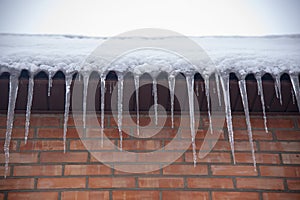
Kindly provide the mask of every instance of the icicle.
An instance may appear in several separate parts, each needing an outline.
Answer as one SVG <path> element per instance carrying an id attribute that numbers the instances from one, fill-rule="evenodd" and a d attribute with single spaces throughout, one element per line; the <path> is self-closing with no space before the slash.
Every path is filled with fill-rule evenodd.
<path id="1" fill-rule="evenodd" d="M 13 73 L 10 75 L 9 86 L 9 98 L 7 116 L 7 124 L 6 137 L 4 146 L 5 158 L 5 170 L 4 177 L 6 178 L 8 172 L 9 154 L 9 149 L 11 138 L 12 130 L 13 126 L 14 116 L 15 105 L 17 97 L 18 89 L 18 73 Z"/>
<path id="2" fill-rule="evenodd" d="M 122 134 L 122 120 L 123 104 L 123 77 L 124 76 L 120 75 L 118 77 L 118 127 L 120 139 L 120 149 L 122 152 L 122 139 L 123 141 Z"/>
<path id="3" fill-rule="evenodd" d="M 291 86 L 291 91 L 292 99 L 292 103 L 295 104 L 295 95 L 292 87 Z"/>
<path id="4" fill-rule="evenodd" d="M 52 74 L 53 73 L 49 72 L 48 79 L 48 96 L 52 95 L 51 94 L 51 90 L 53 79 L 52 78 Z"/>
<path id="5" fill-rule="evenodd" d="M 27 143 L 28 133 L 29 135 L 29 130 L 30 120 L 31 110 L 33 95 L 34 82 L 34 78 L 31 74 L 29 78 L 27 99 L 26 114 L 25 131 L 25 144 Z"/>
<path id="6" fill-rule="evenodd" d="M 201 91 L 204 92 L 204 88 L 203 84 L 205 83 L 201 82 Z"/>
<path id="7" fill-rule="evenodd" d="M 229 138 L 234 164 L 237 162 L 235 162 L 234 145 L 234 139 L 232 123 L 231 107 L 230 102 L 229 84 L 229 75 L 227 74 L 225 74 L 221 76 L 221 83 L 223 91 L 224 96 L 225 110 L 227 126 L 228 130 Z"/>
<path id="8" fill-rule="evenodd" d="M 72 80 L 72 75 L 66 75 L 65 80 L 65 104 L 64 121 L 64 125 L 63 138 L 64 148 L 64 152 L 66 152 L 66 138 L 67 130 L 67 126 L 69 115 L 70 99 L 70 88 Z"/>
<path id="9" fill-rule="evenodd" d="M 157 108 L 158 110 L 158 105 L 157 101 L 158 103 L 157 88 L 157 82 L 156 78 L 153 78 L 153 88 L 154 104 L 155 120 L 155 125 L 158 125 L 158 111 Z"/>
<path id="10" fill-rule="evenodd" d="M 199 94 L 199 84 L 197 82 L 196 87 L 196 95 L 198 98 Z"/>
<path id="11" fill-rule="evenodd" d="M 104 115 L 105 95 L 106 90 L 105 87 L 105 76 L 103 75 L 101 75 L 101 147 L 103 147 L 103 143 L 104 131 Z"/>
<path id="12" fill-rule="evenodd" d="M 171 107 L 171 116 L 172 128 L 174 128 L 174 101 L 175 85 L 175 77 L 171 75 L 168 77 L 169 89 L 170 93 Z"/>
<path id="13" fill-rule="evenodd" d="M 205 92 L 207 100 L 208 113 L 209 121 L 209 127 L 211 134 L 213 134 L 212 123 L 210 108 L 210 99 L 209 84 L 209 77 L 205 77 L 204 79 L 205 83 Z"/>
<path id="14" fill-rule="evenodd" d="M 139 132 L 139 117 L 140 119 L 139 114 L 139 76 L 134 76 L 135 91 L 136 93 L 136 109 L 137 125 L 137 135 L 141 134 Z"/>
<path id="15" fill-rule="evenodd" d="M 216 85 L 218 97 L 219 102 L 219 106 L 221 106 L 221 100 L 220 87 L 220 83 L 219 76 L 216 72 L 215 75 Z"/>
<path id="16" fill-rule="evenodd" d="M 89 83 L 89 74 L 84 74 L 83 77 L 83 127 L 86 128 L 86 116 L 87 100 L 88 85 Z"/>
<path id="17" fill-rule="evenodd" d="M 109 87 L 109 93 L 112 94 L 112 82 L 110 82 Z"/>
<path id="18" fill-rule="evenodd" d="M 297 74 L 292 74 L 294 75 L 290 75 L 291 80 L 294 91 L 295 96 L 297 101 L 297 104 L 299 112 L 300 112 L 300 89 L 299 82 L 299 78 Z"/>
<path id="19" fill-rule="evenodd" d="M 248 133 L 249 140 L 251 148 L 253 163 L 256 172 L 256 163 L 254 147 L 253 140 L 252 130 L 251 125 L 249 111 L 248 102 L 247 91 L 245 79 L 241 79 L 240 81 L 239 79 L 239 86 L 242 99 L 246 121 Z"/>
<path id="20" fill-rule="evenodd" d="M 196 166 L 197 155 L 196 154 L 195 134 L 195 126 L 194 109 L 194 76 L 192 75 L 188 75 L 190 76 L 186 76 L 187 87 L 188 91 L 189 108 L 190 120 L 190 126 L 192 141 L 193 154 L 193 158 L 194 166 Z"/>
<path id="21" fill-rule="evenodd" d="M 281 86 L 280 77 L 278 74 L 275 79 L 275 85 L 276 95 L 278 99 L 279 97 L 280 103 L 282 106 L 282 101 Z"/>
<path id="22" fill-rule="evenodd" d="M 261 76 L 259 75 L 260 76 L 256 76 L 258 89 L 258 95 L 260 95 L 261 103 L 262 107 L 263 115 L 264 122 L 265 132 L 268 133 L 267 120 L 265 109 L 264 95 L 263 90 Z"/>

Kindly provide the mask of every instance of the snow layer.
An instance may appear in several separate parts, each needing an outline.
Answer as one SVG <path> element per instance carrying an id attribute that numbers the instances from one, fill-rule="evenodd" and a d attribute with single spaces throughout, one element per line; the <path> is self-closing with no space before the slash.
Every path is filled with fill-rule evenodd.
<path id="1" fill-rule="evenodd" d="M 227 72 L 234 72 L 241 76 L 244 76 L 249 73 L 263 73 L 267 72 L 274 75 L 286 72 L 290 74 L 300 72 L 300 35 L 294 35 L 290 36 L 273 36 L 259 37 L 190 37 L 205 50 L 216 66 L 216 68 L 220 73 Z M 32 72 L 36 73 L 42 70 L 49 72 L 55 72 L 59 70 L 69 73 L 75 72 L 81 69 L 80 65 L 93 51 L 97 46 L 107 40 L 107 38 L 78 37 L 72 36 L 26 35 L 22 35 L 0 34 L 0 72 L 7 71 L 4 67 L 19 69 L 27 69 Z M 122 71 L 128 70 L 128 66 L 134 68 L 137 73 L 149 70 L 149 65 L 154 64 L 160 67 L 164 66 L 163 70 L 169 71 L 175 68 L 179 69 L 183 71 L 187 70 L 187 62 L 183 59 L 178 58 L 178 55 L 172 55 L 162 51 L 154 51 L 146 50 L 146 52 L 135 52 L 131 55 L 126 55 L 118 60 L 112 68 L 117 68 Z M 96 63 L 97 67 L 101 67 L 101 63 Z M 120 38 L 123 40 L 130 40 L 130 38 Z M 190 51 L 187 47 L 186 51 Z M 152 70 L 157 72 L 157 69 Z"/>

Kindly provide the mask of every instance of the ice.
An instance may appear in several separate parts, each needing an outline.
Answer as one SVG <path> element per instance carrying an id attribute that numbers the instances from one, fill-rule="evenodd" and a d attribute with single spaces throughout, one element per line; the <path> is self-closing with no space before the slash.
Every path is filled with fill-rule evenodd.
<path id="1" fill-rule="evenodd" d="M 295 95 L 297 102 L 299 113 L 300 111 L 300 89 L 299 82 L 299 78 L 297 74 L 290 74 L 290 76 L 291 80 Z"/>
<path id="2" fill-rule="evenodd" d="M 189 106 L 190 124 L 190 128 L 192 140 L 193 156 L 193 160 L 194 166 L 196 166 L 197 158 L 196 152 L 195 135 L 195 124 L 194 107 L 194 75 L 187 75 L 186 78 L 188 94 Z"/>
<path id="3" fill-rule="evenodd" d="M 66 152 L 66 138 L 68 122 L 69 115 L 70 99 L 70 88 L 72 80 L 72 75 L 67 74 L 65 77 L 65 104 L 64 119 L 64 123 L 63 138 L 64 148 L 64 152 Z"/>
<path id="4" fill-rule="evenodd" d="M 196 95 L 198 98 L 199 94 L 199 84 L 197 82 L 196 87 Z"/>
<path id="5" fill-rule="evenodd" d="M 229 74 L 228 74 L 224 73 L 226 74 L 221 74 L 221 82 L 224 98 L 225 110 L 227 126 L 229 136 L 229 140 L 232 154 L 234 162 L 234 164 L 237 162 L 235 162 L 234 137 L 232 123 L 231 107 L 230 102 L 229 84 Z"/>
<path id="6" fill-rule="evenodd" d="M 210 89 L 209 82 L 209 77 L 205 77 L 204 79 L 205 85 L 205 93 L 207 100 L 208 113 L 209 121 L 209 128 L 212 135 L 213 133 L 212 122 L 210 108 L 210 93 L 209 89 L 210 91 L 209 87 Z"/>
<path id="7" fill-rule="evenodd" d="M 103 75 L 100 75 L 101 85 L 101 145 L 103 148 L 103 144 L 104 128 L 104 114 L 105 98 L 105 94 L 106 90 L 105 85 L 105 75 L 101 74 Z"/>
<path id="8" fill-rule="evenodd" d="M 135 91 L 136 93 L 136 109 L 137 125 L 137 134 L 138 136 L 140 134 L 139 129 L 140 131 L 139 126 L 139 120 L 140 122 L 139 118 L 140 120 L 139 113 L 139 78 L 141 77 L 137 76 L 134 76 Z"/>
<path id="9" fill-rule="evenodd" d="M 248 133 L 249 141 L 251 148 L 253 164 L 256 172 L 256 162 L 254 148 L 252 132 L 251 124 L 250 119 L 249 111 L 248 100 L 247 93 L 246 82 L 244 78 L 243 78 L 239 80 L 239 86 L 242 99 L 246 121 Z"/>
<path id="10" fill-rule="evenodd" d="M 156 78 L 153 78 L 153 88 L 154 104 L 155 120 L 155 125 L 158 125 L 158 101 L 157 86 L 157 82 Z"/>
<path id="11" fill-rule="evenodd" d="M 171 109 L 171 118 L 172 128 L 174 128 L 174 101 L 175 85 L 175 76 L 173 75 L 169 75 L 168 78 L 169 89 L 170 93 Z"/>
<path id="12" fill-rule="evenodd" d="M 10 75 L 9 84 L 9 98 L 7 116 L 7 124 L 6 137 L 4 146 L 5 160 L 5 173 L 4 175 L 6 179 L 6 177 L 8 172 L 9 154 L 9 149 L 11 138 L 12 131 L 14 119 L 14 114 L 16 99 L 17 99 L 18 87 L 19 82 L 18 79 L 19 73 L 17 72 L 12 71 Z"/>
<path id="13" fill-rule="evenodd" d="M 264 124 L 265 132 L 268 133 L 267 120 L 265 109 L 264 95 L 262 83 L 261 76 L 262 75 L 258 74 L 256 76 L 258 91 L 258 95 L 260 95 L 260 97 L 262 108 L 263 114 Z"/>
<path id="14" fill-rule="evenodd" d="M 276 75 L 275 78 L 275 82 L 274 86 L 275 84 L 276 97 L 279 98 L 281 106 L 282 104 L 282 99 L 281 88 L 280 75 Z"/>
<path id="15" fill-rule="evenodd" d="M 83 74 L 83 127 L 86 128 L 86 117 L 87 101 L 87 95 L 88 89 L 89 79 L 89 75 L 91 74 Z"/>
<path id="16" fill-rule="evenodd" d="M 117 101 L 118 107 L 118 127 L 120 139 L 120 149 L 122 152 L 122 143 L 123 139 L 122 132 L 122 121 L 123 105 L 123 75 L 118 75 L 118 103 Z"/>
<path id="17" fill-rule="evenodd" d="M 221 98 L 220 87 L 220 83 L 219 76 L 216 72 L 215 74 L 215 78 L 217 91 L 218 98 L 219 104 L 220 107 L 221 105 Z"/>
<path id="18" fill-rule="evenodd" d="M 292 102 L 294 105 L 295 103 L 295 95 L 293 91 L 293 88 L 291 88 Z"/>
<path id="19" fill-rule="evenodd" d="M 34 78 L 32 74 L 31 74 L 29 78 L 28 87 L 27 100 L 26 113 L 25 130 L 25 145 L 27 142 L 27 140 L 29 132 L 30 120 L 31 110 L 33 95 L 34 82 Z"/>
<path id="20" fill-rule="evenodd" d="M 52 79 L 52 73 L 51 71 L 48 75 L 48 96 L 52 95 L 51 94 L 51 89 L 53 80 Z"/>

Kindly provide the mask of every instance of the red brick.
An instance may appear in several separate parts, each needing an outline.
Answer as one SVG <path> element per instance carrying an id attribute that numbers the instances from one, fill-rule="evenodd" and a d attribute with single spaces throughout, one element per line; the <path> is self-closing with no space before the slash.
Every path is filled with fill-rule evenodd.
<path id="1" fill-rule="evenodd" d="M 12 163 L 36 163 L 38 160 L 38 153 L 10 153 L 10 158 L 9 162 Z M 0 163 L 4 163 L 5 162 L 5 158 L 4 154 L 0 154 Z"/>
<path id="2" fill-rule="evenodd" d="M 218 152 L 209 152 L 204 158 L 200 159 L 198 156 L 198 151 L 197 153 L 197 162 L 202 163 L 231 163 L 231 157 L 230 153 Z M 190 153 L 185 153 L 185 158 L 186 162 L 193 162 L 193 153 L 188 152 Z"/>
<path id="3" fill-rule="evenodd" d="M 126 150 L 157 150 L 163 147 L 161 140 L 124 140 L 123 143 L 123 149 Z"/>
<path id="4" fill-rule="evenodd" d="M 287 151 L 296 152 L 300 151 L 300 142 L 260 142 L 260 147 L 261 151 Z"/>
<path id="5" fill-rule="evenodd" d="M 32 115 L 30 121 L 30 125 L 31 127 L 36 126 L 53 126 L 51 127 L 57 126 L 55 127 L 60 126 L 61 118 L 58 116 L 53 116 L 37 115 Z M 14 118 L 16 119 L 15 120 L 14 125 L 17 126 L 24 126 L 25 124 L 25 117 L 23 116 L 18 116 Z"/>
<path id="6" fill-rule="evenodd" d="M 220 135 L 218 139 L 224 139 L 224 132 L 223 130 L 216 132 L 215 132 L 211 135 L 210 131 L 206 129 L 199 129 L 201 130 L 197 130 L 195 139 L 204 139 L 207 135 L 207 137 L 212 136 L 214 140 L 215 139 L 217 134 L 221 134 Z M 189 128 L 182 128 L 181 131 L 181 137 L 184 138 L 190 139 L 191 137 L 191 133 Z"/>
<path id="7" fill-rule="evenodd" d="M 300 154 L 282 154 L 281 157 L 282 155 L 282 160 L 284 164 L 300 164 Z"/>
<path id="8" fill-rule="evenodd" d="M 259 193 L 253 192 L 212 192 L 212 199 L 215 200 L 248 200 L 259 200 Z"/>
<path id="9" fill-rule="evenodd" d="M 267 133 L 263 130 L 253 130 L 252 132 L 253 136 L 253 140 L 272 140 L 273 138 L 272 133 L 270 132 Z M 249 138 L 248 135 L 248 131 L 246 130 L 234 130 L 234 138 L 237 140 L 247 140 L 248 142 Z"/>
<path id="10" fill-rule="evenodd" d="M 133 175 L 150 174 L 160 174 L 160 168 L 163 167 L 157 164 L 157 165 L 146 164 L 148 165 L 142 165 L 134 163 L 131 164 L 119 164 L 121 165 L 115 164 L 113 166 L 114 170 L 114 174 L 116 175 L 123 174 L 129 175 L 129 174 Z"/>
<path id="11" fill-rule="evenodd" d="M 187 178 L 187 183 L 189 188 L 223 188 L 221 189 L 229 188 L 233 188 L 233 183 L 231 178 L 202 178 L 196 177 L 198 178 Z"/>
<path id="12" fill-rule="evenodd" d="M 133 191 L 129 190 L 131 191 L 113 191 L 112 194 L 114 200 L 159 200 L 159 191 Z"/>
<path id="13" fill-rule="evenodd" d="M 288 189 L 291 190 L 300 190 L 300 180 L 287 180 Z"/>
<path id="14" fill-rule="evenodd" d="M 62 192 L 61 197 L 62 200 L 72 200 L 76 199 L 81 200 L 100 200 L 98 199 L 104 200 L 108 200 L 109 198 L 109 192 L 107 191 L 64 191 L 66 192 Z"/>
<path id="15" fill-rule="evenodd" d="M 0 190 L 11 190 L 28 189 L 33 189 L 34 187 L 34 179 L 32 178 L 19 178 L 17 179 L 0 179 Z"/>
<path id="16" fill-rule="evenodd" d="M 38 200 L 42 199 L 53 200 L 57 200 L 58 196 L 58 193 L 56 192 L 9 192 L 8 195 L 8 200 L 18 200 L 22 199 L 23 200 Z"/>
<path id="17" fill-rule="evenodd" d="M 86 180 L 85 178 L 39 178 L 38 181 L 37 188 L 40 189 L 48 189 L 69 188 L 85 188 L 86 182 L 85 184 Z"/>
<path id="18" fill-rule="evenodd" d="M 237 183 L 237 188 L 250 189 L 261 189 L 278 190 L 282 190 L 284 189 L 283 180 L 281 179 L 271 179 L 263 178 L 265 179 L 259 178 L 238 178 L 236 179 Z"/>
<path id="19" fill-rule="evenodd" d="M 183 156 L 180 156 L 181 155 L 181 152 L 176 152 L 178 153 L 172 152 L 158 152 L 160 153 L 152 152 L 154 153 L 150 152 L 146 155 L 148 156 L 137 155 L 138 160 L 136 161 L 141 162 L 171 162 L 175 160 L 175 162 L 183 162 Z M 181 157 L 177 158 L 179 156 Z"/>
<path id="20" fill-rule="evenodd" d="M 163 174 L 170 175 L 204 175 L 208 174 L 207 166 L 205 165 L 199 165 L 199 164 L 194 167 L 194 165 L 170 165 L 164 168 L 163 169 Z"/>
<path id="21" fill-rule="evenodd" d="M 263 200 L 299 200 L 300 198 L 300 194 L 298 193 L 263 193 Z"/>
<path id="22" fill-rule="evenodd" d="M 21 142 L 20 146 L 20 150 L 22 151 L 35 150 L 44 151 L 59 150 L 63 150 L 63 141 L 59 140 L 37 140 L 31 141 L 33 140 L 29 140 L 26 145 L 24 141 Z"/>
<path id="23" fill-rule="evenodd" d="M 300 140 L 300 132 L 299 130 L 295 131 L 287 131 L 277 130 L 279 131 L 275 131 L 276 135 L 278 140 Z"/>
<path id="24" fill-rule="evenodd" d="M 62 166 L 60 165 L 42 165 L 44 166 L 38 165 L 40 166 L 14 166 L 14 176 L 57 176 L 62 175 Z"/>
<path id="25" fill-rule="evenodd" d="M 212 165 L 211 168 L 213 175 L 220 175 L 237 176 L 257 176 L 257 172 L 255 171 L 253 166 L 248 166 L 230 165 Z"/>
<path id="26" fill-rule="evenodd" d="M 133 177 L 122 177 L 118 178 L 112 177 L 114 178 L 108 177 L 100 177 L 102 178 L 94 177 L 90 177 L 89 180 L 89 188 L 130 188 L 135 187 L 135 178 Z"/>
<path id="27" fill-rule="evenodd" d="M 13 140 L 11 140 L 9 147 L 10 152 L 15 151 L 16 151 L 17 147 L 17 141 Z M 4 148 L 5 140 L 0 140 L 0 153 L 4 153 Z"/>
<path id="28" fill-rule="evenodd" d="M 117 147 L 116 146 L 114 143 L 114 141 L 107 140 L 103 140 L 103 147 L 101 143 L 102 142 L 101 139 L 94 139 L 92 140 L 74 140 L 70 141 L 70 150 L 113 150 Z"/>
<path id="29" fill-rule="evenodd" d="M 294 123 L 293 119 L 283 118 L 268 118 L 267 121 L 267 125 L 268 127 L 277 128 L 292 128 L 294 127 Z M 252 127 L 255 128 L 264 128 L 264 124 L 263 119 L 257 118 L 252 118 L 251 121 Z"/>
<path id="30" fill-rule="evenodd" d="M 234 143 L 235 151 L 251 151 L 251 146 L 249 142 L 250 141 L 235 141 Z M 213 148 L 213 151 L 231 151 L 230 144 L 228 141 L 223 141 L 219 140 Z M 254 143 L 254 149 L 257 150 L 256 143 Z"/>
<path id="31" fill-rule="evenodd" d="M 65 153 L 61 152 L 41 152 L 40 157 L 40 161 L 43 163 L 48 163 L 46 162 L 54 163 L 58 163 L 65 162 L 69 163 L 74 162 L 86 162 L 87 160 L 88 154 L 85 152 L 69 152 Z"/>
<path id="32" fill-rule="evenodd" d="M 38 128 L 38 138 L 55 138 L 59 139 L 63 138 L 63 129 L 61 128 Z M 66 138 L 79 138 L 76 128 L 72 128 L 68 127 L 66 136 L 68 137 Z"/>
<path id="33" fill-rule="evenodd" d="M 66 165 L 65 168 L 65 175 L 106 175 L 111 174 L 111 169 L 108 167 L 104 165 L 84 165 L 80 164 L 82 165 Z"/>
<path id="34" fill-rule="evenodd" d="M 0 193 L 0 199 L 3 200 L 4 200 L 4 196 L 6 196 L 2 193 Z"/>
<path id="35" fill-rule="evenodd" d="M 13 128 L 12 135 L 12 139 L 24 139 L 25 133 L 25 128 Z M 5 139 L 6 135 L 6 129 L 0 129 L 0 137 L 1 139 Z M 29 133 L 28 138 L 32 138 L 34 134 L 34 129 L 30 128 L 29 131 Z"/>
<path id="36" fill-rule="evenodd" d="M 3 176 L 5 173 L 5 167 L 4 166 L 0 166 L 0 176 Z M 9 166 L 8 169 L 7 176 L 10 176 L 11 166 Z M 0 199 L 1 199 L 1 198 L 0 197 Z"/>
<path id="37" fill-rule="evenodd" d="M 208 196 L 208 192 L 192 191 L 163 191 L 162 194 L 162 199 L 167 200 L 179 200 L 188 199 L 186 200 L 195 199 L 205 199 L 203 200 L 209 199 Z"/>
<path id="38" fill-rule="evenodd" d="M 139 183 L 139 187 L 144 188 L 182 188 L 184 184 L 183 182 L 183 178 L 169 178 L 155 177 L 143 178 L 145 177 L 140 177 L 138 181 Z"/>
<path id="39" fill-rule="evenodd" d="M 91 157 L 91 162 L 113 162 L 115 159 L 118 162 L 127 162 L 131 161 L 129 159 L 135 160 L 133 161 L 136 162 L 136 156 L 138 155 L 130 154 L 130 156 L 125 157 L 124 154 L 124 152 L 116 151 L 114 152 L 92 152 Z"/>
<path id="40" fill-rule="evenodd" d="M 279 155 L 277 154 L 258 153 L 257 153 L 255 155 L 256 161 L 257 163 L 270 164 L 279 164 L 280 162 Z M 237 163 L 253 163 L 252 154 L 253 153 L 241 153 L 237 152 L 236 154 L 235 152 L 235 158 Z"/>
<path id="41" fill-rule="evenodd" d="M 260 166 L 261 176 L 266 176 L 283 177 L 300 177 L 300 167 L 286 166 Z"/>

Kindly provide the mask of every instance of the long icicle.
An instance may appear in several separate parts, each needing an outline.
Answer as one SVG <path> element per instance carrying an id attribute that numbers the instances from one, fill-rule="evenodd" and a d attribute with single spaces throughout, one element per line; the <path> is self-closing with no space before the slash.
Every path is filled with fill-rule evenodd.
<path id="1" fill-rule="evenodd" d="M 32 74 L 31 74 L 29 78 L 27 100 L 26 113 L 25 130 L 25 144 L 27 143 L 28 133 L 29 135 L 30 119 L 31 111 L 33 95 L 34 82 L 34 78 Z"/>
<path id="2" fill-rule="evenodd" d="M 15 106 L 18 90 L 18 82 L 19 84 L 18 77 L 18 73 L 14 73 L 14 72 L 10 75 L 9 86 L 9 99 L 7 115 L 7 124 L 6 137 L 4 146 L 5 158 L 5 170 L 4 177 L 6 178 L 8 172 L 9 154 L 9 149 L 11 138 L 12 131 L 14 118 L 14 114 Z"/>
<path id="3" fill-rule="evenodd" d="M 220 79 L 218 74 L 216 73 L 215 72 L 215 77 L 217 92 L 219 104 L 220 107 L 221 105 L 221 100 L 220 85 Z"/>
<path id="4" fill-rule="evenodd" d="M 195 135 L 195 126 L 194 109 L 194 76 L 192 75 L 188 75 L 190 76 L 186 76 L 187 87 L 188 91 L 189 108 L 190 122 L 190 128 L 192 140 L 193 156 L 194 167 L 195 165 L 196 167 L 197 157 L 196 152 Z"/>
<path id="5" fill-rule="evenodd" d="M 263 89 L 261 77 L 261 75 L 257 75 L 256 77 L 257 81 L 258 91 L 258 95 L 260 95 L 261 102 L 263 114 L 264 124 L 265 132 L 268 133 L 267 120 L 265 108 L 264 94 Z"/>
<path id="6" fill-rule="evenodd" d="M 52 74 L 53 76 L 52 72 L 49 72 L 48 77 L 48 98 L 51 94 L 51 90 L 53 79 L 52 78 Z"/>
<path id="7" fill-rule="evenodd" d="M 67 126 L 69 115 L 70 99 L 70 88 L 72 81 L 72 75 L 66 75 L 65 80 L 65 103 L 64 120 L 64 124 L 63 137 L 64 153 L 66 152 L 66 138 L 67 130 Z"/>
<path id="8" fill-rule="evenodd" d="M 174 101 L 175 85 L 175 76 L 171 75 L 168 78 L 169 89 L 170 93 L 171 109 L 171 118 L 172 128 L 174 128 Z"/>
<path id="9" fill-rule="evenodd" d="M 102 74 L 100 78 L 101 80 L 101 147 L 103 147 L 103 143 L 104 131 L 104 114 L 105 98 L 105 94 L 106 90 L 105 85 L 105 76 L 103 75 Z"/>
<path id="10" fill-rule="evenodd" d="M 299 78 L 297 74 L 292 74 L 294 75 L 290 75 L 291 80 L 295 95 L 297 102 L 299 113 L 300 111 L 300 89 L 299 82 Z"/>
<path id="11" fill-rule="evenodd" d="M 205 85 L 205 92 L 207 100 L 208 113 L 209 121 L 209 127 L 211 134 L 213 134 L 212 123 L 210 108 L 210 93 L 209 89 L 210 91 L 209 81 L 209 77 L 205 77 L 204 79 Z"/>
<path id="12" fill-rule="evenodd" d="M 137 135 L 140 135 L 139 125 L 140 123 L 139 124 L 140 119 L 139 112 L 139 76 L 134 76 L 135 91 L 136 93 L 136 109 L 137 125 Z"/>
<path id="13" fill-rule="evenodd" d="M 158 125 L 158 102 L 157 87 L 157 82 L 156 78 L 153 78 L 153 88 L 154 104 L 155 120 L 155 125 Z"/>
<path id="14" fill-rule="evenodd" d="M 230 145 L 233 158 L 234 164 L 236 163 L 235 158 L 234 141 L 234 137 L 232 123 L 231 107 L 230 102 L 229 84 L 229 75 L 227 74 L 223 74 L 225 75 L 221 76 L 221 83 L 223 91 L 224 97 L 225 109 L 227 126 L 229 137 Z"/>
<path id="15" fill-rule="evenodd" d="M 87 96 L 88 88 L 89 78 L 89 74 L 84 74 L 83 77 L 83 117 L 82 115 L 83 119 L 82 118 L 83 122 L 83 127 L 86 128 L 86 117 L 87 101 Z"/>
<path id="16" fill-rule="evenodd" d="M 254 147 L 253 141 L 253 137 L 251 125 L 249 112 L 248 101 L 247 92 L 246 83 L 245 79 L 242 79 L 238 81 L 239 85 L 239 86 L 242 99 L 246 121 L 248 133 L 249 141 L 251 148 L 253 163 L 256 172 L 256 161 Z"/>
<path id="17" fill-rule="evenodd" d="M 123 139 L 122 132 L 122 122 L 123 106 L 123 75 L 118 75 L 118 127 L 120 139 L 120 149 L 122 152 L 122 143 Z"/>
<path id="18" fill-rule="evenodd" d="M 275 88 L 277 88 L 277 96 L 278 94 L 277 98 L 279 98 L 281 106 L 282 104 L 282 97 L 281 88 L 280 75 L 276 75 L 275 80 Z"/>

